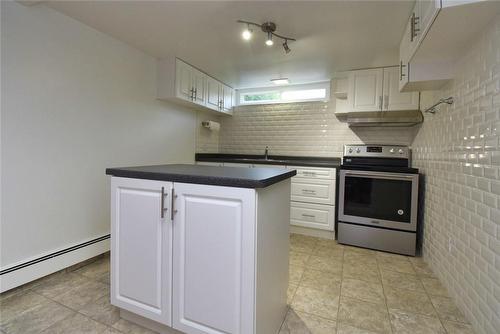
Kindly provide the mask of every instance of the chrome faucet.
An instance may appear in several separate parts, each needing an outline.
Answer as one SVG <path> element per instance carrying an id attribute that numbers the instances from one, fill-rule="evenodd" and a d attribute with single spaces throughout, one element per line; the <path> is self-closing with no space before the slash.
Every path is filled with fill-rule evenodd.
<path id="1" fill-rule="evenodd" d="M 265 160 L 268 160 L 268 154 L 269 148 L 267 145 L 265 148 L 265 152 L 264 156 Z"/>

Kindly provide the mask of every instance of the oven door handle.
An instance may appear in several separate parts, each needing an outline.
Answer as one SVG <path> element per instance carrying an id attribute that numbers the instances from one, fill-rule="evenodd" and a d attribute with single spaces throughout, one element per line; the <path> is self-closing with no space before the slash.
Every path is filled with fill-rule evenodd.
<path id="1" fill-rule="evenodd" d="M 360 171 L 350 171 L 344 170 L 343 173 L 347 176 L 371 177 L 376 178 L 392 179 L 399 180 L 411 180 L 415 179 L 418 175 L 419 174 L 406 174 L 394 173 L 382 172 Z"/>

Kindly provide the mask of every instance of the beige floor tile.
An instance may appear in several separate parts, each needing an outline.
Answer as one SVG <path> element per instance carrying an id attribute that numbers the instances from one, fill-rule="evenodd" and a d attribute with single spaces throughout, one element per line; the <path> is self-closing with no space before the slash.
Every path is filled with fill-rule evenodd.
<path id="1" fill-rule="evenodd" d="M 287 304 L 290 305 L 292 301 L 296 291 L 298 287 L 298 285 L 290 284 L 289 285 L 287 289 Z"/>
<path id="2" fill-rule="evenodd" d="M 63 274 L 55 276 L 50 279 L 45 280 L 32 288 L 33 291 L 49 298 L 54 298 L 66 292 L 83 284 L 90 279 L 73 273 L 63 273 Z"/>
<path id="3" fill-rule="evenodd" d="M 339 302 L 339 292 L 335 293 L 331 291 L 326 292 L 306 287 L 299 286 L 292 301 L 292 309 L 296 311 L 300 311 L 326 318 L 332 320 L 336 320 Z"/>
<path id="4" fill-rule="evenodd" d="M 377 266 L 373 267 L 374 266 L 368 266 L 364 264 L 354 263 L 348 263 L 344 262 L 343 267 L 343 279 L 348 278 L 353 278 L 358 279 L 369 282 L 380 282 L 381 278 L 380 273 Z"/>
<path id="5" fill-rule="evenodd" d="M 411 263 L 408 259 L 398 259 L 387 257 L 377 257 L 377 259 L 379 266 L 380 270 L 393 271 L 407 274 L 411 274 L 416 275 L 415 271 Z"/>
<path id="6" fill-rule="evenodd" d="M 387 304 L 388 308 L 402 311 L 424 315 L 432 316 L 436 315 L 433 305 L 430 300 L 427 294 L 416 291 L 409 290 L 388 288 L 384 290 L 386 296 Z"/>
<path id="7" fill-rule="evenodd" d="M 119 310 L 118 308 L 110 304 L 110 297 L 107 295 L 95 301 L 93 301 L 83 307 L 79 312 L 85 315 L 94 320 L 109 326 L 113 325 L 120 319 Z"/>
<path id="8" fill-rule="evenodd" d="M 386 252 L 380 251 L 376 251 L 376 256 L 379 258 L 389 258 L 403 260 L 408 260 L 408 257 L 404 255 L 397 254 Z"/>
<path id="9" fill-rule="evenodd" d="M 303 272 L 304 274 L 305 267 L 301 266 L 290 265 L 289 268 L 289 283 L 291 283 L 298 284 L 302 278 Z"/>
<path id="10" fill-rule="evenodd" d="M 27 311 L 20 313 L 15 317 L 14 317 L 3 325 L 1 327 L 4 332 L 8 334 L 30 334 L 39 333 L 57 322 L 75 313 L 74 312 L 63 306 L 50 300 L 48 300 L 34 307 Z"/>
<path id="11" fill-rule="evenodd" d="M 449 321 L 444 321 L 444 326 L 448 334 L 474 334 L 474 331 L 471 325 L 462 323 L 458 323 Z"/>
<path id="12" fill-rule="evenodd" d="M 360 280 L 349 278 L 342 279 L 341 294 L 344 297 L 348 297 L 361 300 L 368 302 L 374 303 L 381 304 L 385 306 L 385 299 L 382 284 L 378 283 L 367 282 Z"/>
<path id="13" fill-rule="evenodd" d="M 344 252 L 344 256 L 343 259 L 344 263 L 355 264 L 361 265 L 375 269 L 379 268 L 378 267 L 378 265 L 377 258 L 374 256 L 366 255 L 350 252 Z"/>
<path id="14" fill-rule="evenodd" d="M 89 333 L 102 334 L 107 330 L 107 326 L 106 326 L 95 321 L 80 314 L 76 313 L 54 324 L 45 330 L 40 333 L 43 334 L 80 334 Z"/>
<path id="15" fill-rule="evenodd" d="M 18 296 L 23 293 L 26 292 L 27 288 L 25 285 L 19 287 L 11 289 L 5 292 L 1 293 L 0 294 L 0 303 L 6 299 L 14 296 Z"/>
<path id="16" fill-rule="evenodd" d="M 305 313 L 293 311 L 291 308 L 288 312 L 284 322 L 279 333 L 282 334 L 330 334 L 335 333 L 336 329 L 336 322 L 326 319 Z"/>
<path id="17" fill-rule="evenodd" d="M 323 271 L 335 273 L 340 274 L 342 273 L 342 261 L 340 258 L 330 257 L 322 257 L 313 255 L 307 260 L 306 267 Z"/>
<path id="18" fill-rule="evenodd" d="M 376 256 L 376 251 L 369 249 L 358 247 L 348 246 L 344 246 L 344 252 L 349 254 L 352 253 L 364 256 Z"/>
<path id="19" fill-rule="evenodd" d="M 389 316 L 386 308 L 379 305 L 345 297 L 341 298 L 339 313 L 337 322 L 342 325 L 347 325 L 362 329 L 363 329 L 380 333 L 391 333 L 391 329 L 389 320 Z"/>
<path id="20" fill-rule="evenodd" d="M 339 247 L 318 246 L 317 246 L 312 253 L 312 255 L 320 256 L 325 257 L 343 257 L 343 248 Z"/>
<path id="21" fill-rule="evenodd" d="M 449 297 L 448 293 L 446 289 L 437 278 L 423 277 L 422 276 L 421 280 L 427 293 L 430 295 L 434 296 L 438 296 Z"/>
<path id="22" fill-rule="evenodd" d="M 290 265 L 299 266 L 305 266 L 305 265 L 308 260 L 310 256 L 310 254 L 293 251 L 290 251 L 289 256 L 289 263 Z"/>
<path id="23" fill-rule="evenodd" d="M 300 284 L 300 286 L 308 287 L 323 291 L 330 291 L 339 293 L 340 289 L 341 275 L 336 273 L 321 271 L 314 269 L 306 268 Z"/>
<path id="24" fill-rule="evenodd" d="M 58 296 L 53 299 L 58 302 L 74 310 L 78 311 L 91 302 L 94 302 L 100 298 L 104 296 L 109 296 L 109 286 L 103 283 L 91 280 L 70 290 L 65 293 Z"/>
<path id="25" fill-rule="evenodd" d="M 390 318 L 394 334 L 446 334 L 446 332 L 442 325 L 440 320 L 436 317 L 431 317 L 420 315 L 400 311 L 390 310 Z"/>
<path id="26" fill-rule="evenodd" d="M 393 271 L 389 271 L 381 270 L 382 281 L 384 286 L 388 288 L 403 289 L 418 291 L 424 293 L 425 293 L 424 287 L 421 281 L 417 276 L 409 274 L 405 274 Z"/>
<path id="27" fill-rule="evenodd" d="M 291 238 L 290 243 L 290 250 L 293 251 L 301 252 L 306 253 L 312 253 L 313 251 L 316 247 L 316 240 L 312 240 L 308 239 L 304 240 L 304 239 Z"/>
<path id="28" fill-rule="evenodd" d="M 344 324 L 339 324 L 337 327 L 337 334 L 379 334 L 379 332 L 376 332 L 358 328 Z"/>
<path id="29" fill-rule="evenodd" d="M 331 239 L 320 238 L 318 239 L 317 240 L 317 247 L 332 248 L 339 249 L 343 249 L 344 247 L 344 246 L 340 244 L 335 240 Z"/>
<path id="30" fill-rule="evenodd" d="M 0 301 L 0 308 L 1 312 L 0 317 L 0 326 L 8 322 L 14 318 L 19 316 L 26 312 L 29 312 L 33 309 L 41 305 L 49 303 L 49 299 L 28 290 L 26 290 L 21 293 L 12 295 L 10 298 L 6 298 Z"/>
<path id="31" fill-rule="evenodd" d="M 128 334 L 157 334 L 157 333 L 145 328 L 131 322 L 124 319 L 121 319 L 112 327 L 123 333 Z"/>
<path id="32" fill-rule="evenodd" d="M 467 319 L 454 303 L 452 299 L 445 297 L 431 296 L 431 300 L 439 316 L 442 320 L 451 321 L 455 322 L 468 323 Z"/>
<path id="33" fill-rule="evenodd" d="M 109 274 L 109 270 L 110 262 L 108 257 L 103 257 L 89 264 L 74 271 L 74 273 L 79 274 L 92 279 L 98 280 L 102 280 L 106 278 Z"/>
<path id="34" fill-rule="evenodd" d="M 410 257 L 409 259 L 413 267 L 416 274 L 420 277 L 431 277 L 435 278 L 435 275 L 427 263 L 425 263 L 421 257 L 413 257 L 415 258 Z"/>

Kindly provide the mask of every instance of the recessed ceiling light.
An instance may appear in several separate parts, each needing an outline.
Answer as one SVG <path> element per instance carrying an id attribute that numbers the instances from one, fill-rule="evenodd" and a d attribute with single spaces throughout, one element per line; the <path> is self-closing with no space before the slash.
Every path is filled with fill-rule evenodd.
<path id="1" fill-rule="evenodd" d="M 277 78 L 275 79 L 271 79 L 271 83 L 272 82 L 277 85 L 284 85 L 289 84 L 289 79 L 287 78 Z"/>

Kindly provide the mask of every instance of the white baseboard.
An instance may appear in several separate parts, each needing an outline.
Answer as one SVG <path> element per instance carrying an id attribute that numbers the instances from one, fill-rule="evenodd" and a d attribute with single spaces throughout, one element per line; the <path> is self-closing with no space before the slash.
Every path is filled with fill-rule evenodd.
<path id="1" fill-rule="evenodd" d="M 297 226 L 290 226 L 290 233 L 300 234 L 310 236 L 321 238 L 330 239 L 335 239 L 335 232 L 326 230 L 315 229 Z"/>
<path id="2" fill-rule="evenodd" d="M 56 272 L 86 260 L 106 252 L 110 250 L 110 239 L 108 238 L 67 252 L 21 268 L 5 273 L 0 276 L 0 292 L 4 292 L 11 289 L 22 285 L 37 279 Z"/>

